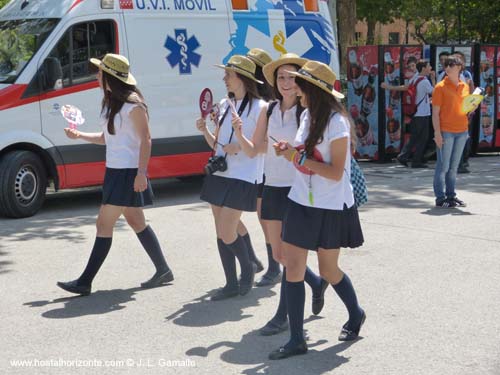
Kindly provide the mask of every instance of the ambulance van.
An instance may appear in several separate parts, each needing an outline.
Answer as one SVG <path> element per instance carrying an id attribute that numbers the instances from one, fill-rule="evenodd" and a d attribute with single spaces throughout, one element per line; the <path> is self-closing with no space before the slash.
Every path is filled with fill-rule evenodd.
<path id="1" fill-rule="evenodd" d="M 68 139 L 63 130 L 68 124 L 61 114 L 61 107 L 69 103 L 81 109 L 86 122 L 78 129 L 90 132 L 100 132 L 99 121 L 102 94 L 88 59 L 112 52 L 127 56 L 131 64 L 131 69 L 148 103 L 153 144 L 148 173 L 151 179 L 201 174 L 209 154 L 207 145 L 195 126 L 195 120 L 199 115 L 199 96 L 204 87 L 211 88 L 217 101 L 224 96 L 223 72 L 213 64 L 225 63 L 233 54 L 246 54 L 250 48 L 258 47 L 267 51 L 275 58 L 286 52 L 293 52 L 307 58 L 326 62 L 338 73 L 337 35 L 326 2 L 322 0 L 12 0 L 0 12 L 0 215 L 10 217 L 26 217 L 34 214 L 41 208 L 48 187 L 56 190 L 100 185 L 104 178 L 105 147 Z"/>

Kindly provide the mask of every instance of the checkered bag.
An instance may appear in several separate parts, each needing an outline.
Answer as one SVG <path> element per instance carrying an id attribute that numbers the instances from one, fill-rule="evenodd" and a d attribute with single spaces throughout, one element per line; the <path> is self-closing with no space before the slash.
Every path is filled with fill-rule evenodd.
<path id="1" fill-rule="evenodd" d="M 363 173 L 361 168 L 355 159 L 351 156 L 351 169 L 350 178 L 351 184 L 353 188 L 353 193 L 356 207 L 359 207 L 364 204 L 368 201 L 368 194 L 367 190 L 366 181 Z"/>

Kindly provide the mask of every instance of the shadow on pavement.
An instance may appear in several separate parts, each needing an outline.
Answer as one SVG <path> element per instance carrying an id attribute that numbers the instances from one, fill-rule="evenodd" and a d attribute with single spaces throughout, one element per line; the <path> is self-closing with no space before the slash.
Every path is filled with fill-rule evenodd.
<path id="1" fill-rule="evenodd" d="M 252 331 L 242 336 L 241 342 L 223 341 L 214 344 L 208 347 L 195 347 L 187 351 L 185 355 L 192 356 L 208 357 L 211 352 L 222 348 L 221 360 L 227 363 L 240 365 L 255 366 L 246 369 L 241 372 L 246 375 L 269 374 L 323 374 L 333 370 L 345 363 L 350 359 L 338 354 L 351 346 L 355 342 L 346 342 L 337 344 L 321 351 L 314 350 L 314 348 L 324 344 L 329 341 L 322 339 L 312 342 L 308 340 L 308 353 L 305 355 L 293 357 L 283 360 L 273 361 L 267 359 L 269 353 L 277 349 L 288 341 L 288 333 L 283 334 L 271 337 L 263 337 L 258 335 L 257 331 Z M 306 319 L 305 323 L 311 320 L 317 319 L 315 316 L 310 319 Z"/>
<path id="2" fill-rule="evenodd" d="M 13 262 L 8 260 L 3 260 L 2 257 L 4 257 L 8 255 L 8 252 L 2 250 L 2 246 L 0 243 L 0 275 L 5 274 L 11 272 L 11 271 L 8 267 L 13 264 Z"/>
<path id="3" fill-rule="evenodd" d="M 88 296 L 78 296 L 61 298 L 50 301 L 46 300 L 27 302 L 22 305 L 33 307 L 42 307 L 54 304 L 64 303 L 63 307 L 43 312 L 40 316 L 51 319 L 62 319 L 75 318 L 90 315 L 100 315 L 124 309 L 126 302 L 135 301 L 134 295 L 139 291 L 144 289 L 138 287 L 127 289 L 116 289 L 104 291 L 98 291 L 93 293 Z"/>
<path id="4" fill-rule="evenodd" d="M 251 306 L 258 306 L 260 298 L 267 298 L 277 294 L 271 290 L 266 288 L 253 288 L 250 293 L 245 296 L 239 296 L 220 301 L 211 301 L 210 298 L 217 290 L 213 290 L 203 295 L 184 305 L 181 309 L 166 317 L 166 321 L 173 321 L 173 323 L 181 326 L 200 327 L 214 326 L 220 324 L 230 321 L 240 321 L 253 316 L 243 314 L 243 310 Z"/>

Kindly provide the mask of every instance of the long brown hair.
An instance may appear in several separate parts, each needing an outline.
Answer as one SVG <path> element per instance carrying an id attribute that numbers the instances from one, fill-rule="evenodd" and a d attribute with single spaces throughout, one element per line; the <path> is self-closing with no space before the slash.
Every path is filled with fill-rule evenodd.
<path id="1" fill-rule="evenodd" d="M 146 111 L 148 114 L 148 109 L 141 91 L 134 85 L 129 85 L 109 74 L 102 70 L 102 87 L 104 92 L 104 96 L 102 100 L 101 114 L 103 114 L 108 121 L 107 125 L 108 132 L 114 136 L 115 132 L 114 120 L 117 113 L 119 113 L 125 103 L 131 103 L 140 104 Z"/>
<path id="2" fill-rule="evenodd" d="M 268 102 L 276 98 L 275 93 L 275 92 L 272 87 L 268 84 L 265 78 L 261 67 L 257 65 L 256 67 L 255 74 L 256 79 L 257 79 L 261 81 L 265 83 L 261 84 L 258 84 L 257 87 L 258 92 L 260 97 L 266 101 L 267 102 Z"/>
<path id="3" fill-rule="evenodd" d="M 324 137 L 324 133 L 328 125 L 331 114 L 337 112 L 346 117 L 349 121 L 352 135 L 353 125 L 345 108 L 334 97 L 315 85 L 299 77 L 296 77 L 296 83 L 306 97 L 308 110 L 310 115 L 310 124 L 309 133 L 305 142 L 305 148 L 306 154 L 310 157 L 312 157 L 315 146 L 323 141 Z M 351 151 L 352 149 L 354 140 L 351 138 Z"/>
<path id="4" fill-rule="evenodd" d="M 258 91 L 257 84 L 255 81 L 245 76 L 238 73 L 236 73 L 239 79 L 242 81 L 245 88 L 246 93 L 248 96 L 248 112 L 249 114 L 252 107 L 252 103 L 253 99 L 260 99 L 261 97 Z"/>

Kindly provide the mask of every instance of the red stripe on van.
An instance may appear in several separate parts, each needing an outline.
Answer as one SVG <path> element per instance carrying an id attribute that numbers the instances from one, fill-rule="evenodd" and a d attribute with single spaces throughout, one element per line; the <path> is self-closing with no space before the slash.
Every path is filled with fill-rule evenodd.
<path id="1" fill-rule="evenodd" d="M 148 170 L 148 176 L 152 179 L 190 175 L 203 173 L 203 168 L 210 154 L 208 151 L 201 153 L 197 153 L 156 157 L 150 159 Z M 61 165 L 57 166 L 60 184 L 59 188 L 62 189 L 83 187 L 99 185 L 103 182 L 105 166 L 105 162 L 97 162 L 93 163 L 84 163 Z"/>
<path id="2" fill-rule="evenodd" d="M 69 13 L 71 10 L 84 1 L 86 0 L 75 0 L 75 1 L 69 9 L 67 13 Z"/>
<path id="3" fill-rule="evenodd" d="M 99 87 L 98 81 L 97 80 L 69 87 L 57 90 L 50 91 L 41 95 L 36 95 L 26 98 L 21 97 L 28 86 L 24 84 L 14 84 L 0 91 L 0 110 L 3 110 L 20 106 L 43 100 L 49 99 L 74 93 L 92 89 Z"/>

